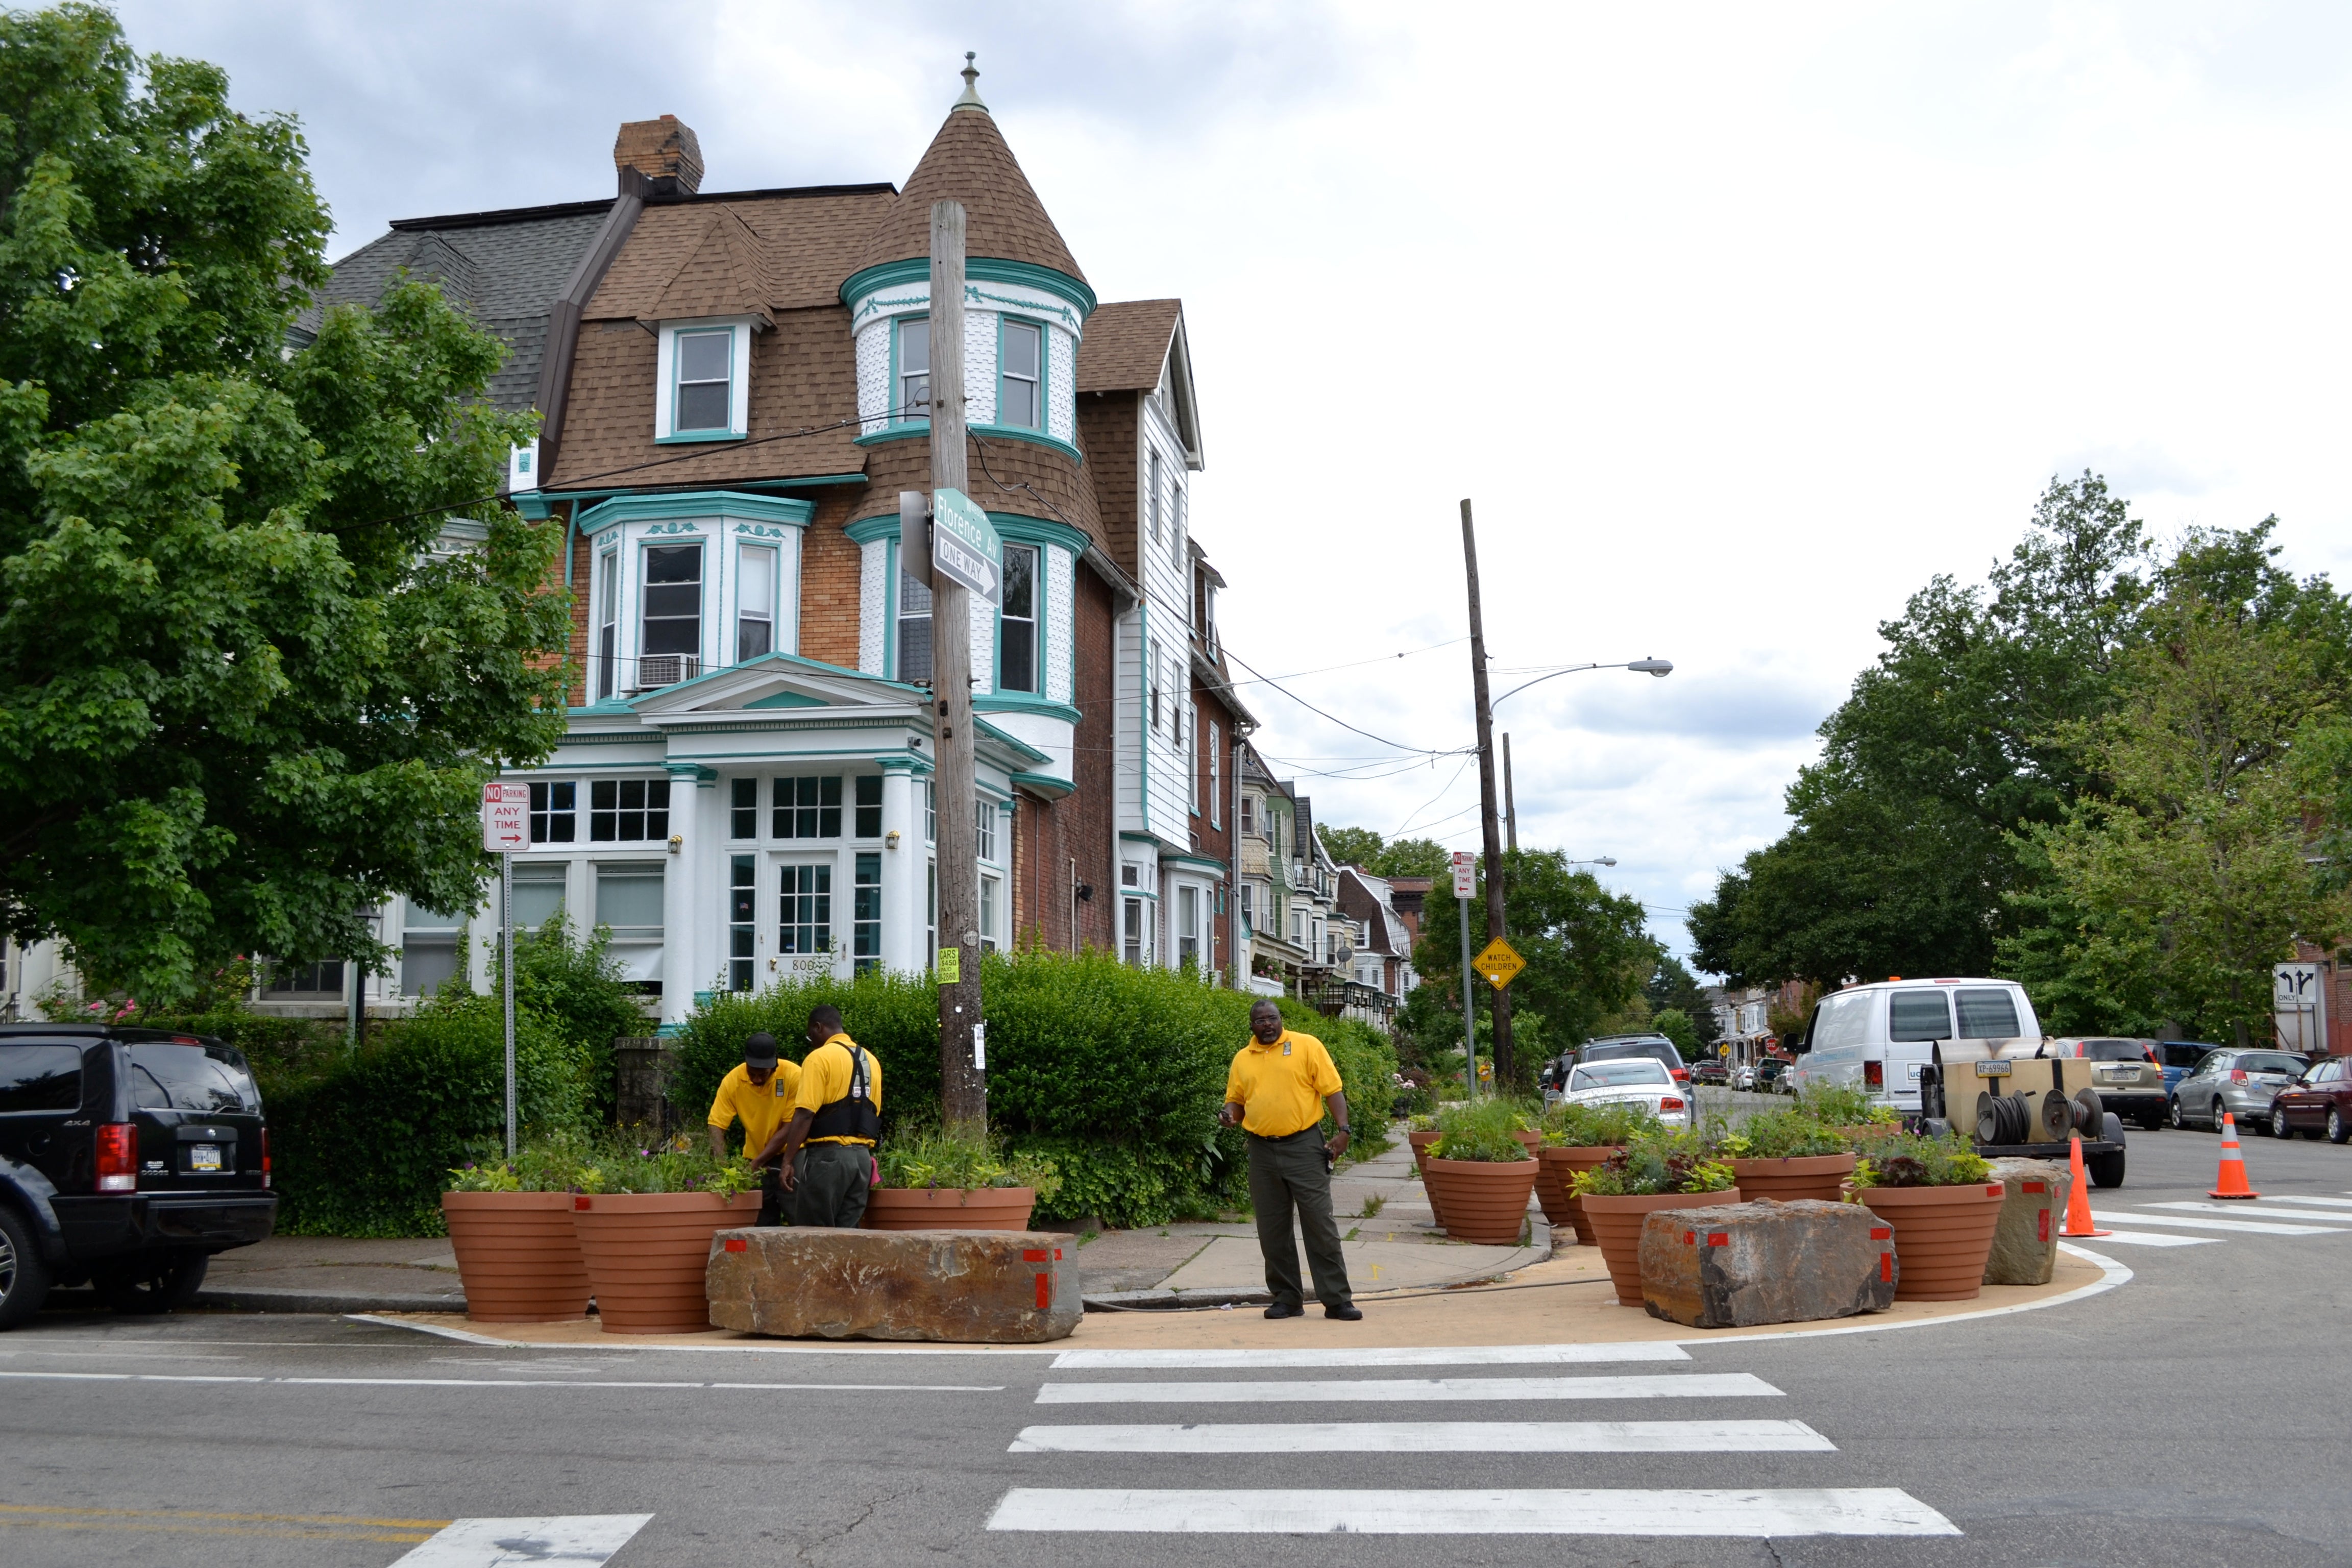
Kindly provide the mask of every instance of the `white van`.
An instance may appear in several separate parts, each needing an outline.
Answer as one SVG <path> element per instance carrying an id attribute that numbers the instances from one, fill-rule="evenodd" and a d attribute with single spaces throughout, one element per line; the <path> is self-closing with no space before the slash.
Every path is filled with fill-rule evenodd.
<path id="1" fill-rule="evenodd" d="M 2040 1038 L 2041 1027 L 2023 988 L 2014 982 L 1986 979 L 1895 980 L 1853 986 L 1824 996 L 1815 1008 L 1803 1037 L 1794 1043 L 1795 1058 L 1788 1077 L 1798 1090 L 1815 1084 L 1857 1086 L 1907 1113 L 1920 1108 L 1920 1070 L 1937 1044 Z"/>

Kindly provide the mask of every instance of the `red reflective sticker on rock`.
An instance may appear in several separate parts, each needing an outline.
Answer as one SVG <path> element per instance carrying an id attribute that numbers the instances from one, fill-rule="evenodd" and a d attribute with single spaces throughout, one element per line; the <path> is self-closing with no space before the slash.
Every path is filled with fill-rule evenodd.
<path id="1" fill-rule="evenodd" d="M 1882 1254 L 1881 1262 L 1881 1280 L 1891 1282 L 1894 1278 L 1894 1258 L 1892 1254 Z"/>
<path id="2" fill-rule="evenodd" d="M 2042 1194 L 2047 1191 L 2046 1184 L 2041 1182 L 2030 1182 L 2021 1184 L 2021 1191 L 2026 1194 Z"/>
<path id="3" fill-rule="evenodd" d="M 2038 1241 L 2047 1242 L 2050 1238 L 2051 1210 L 2045 1207 L 2038 1212 Z"/>
<path id="4" fill-rule="evenodd" d="M 1032 1263 L 1046 1261 L 1048 1257 L 1046 1250 L 1043 1249 L 1025 1249 L 1023 1254 L 1024 1260 Z"/>
<path id="5" fill-rule="evenodd" d="M 1684 1245 L 1695 1245 L 1696 1239 L 1695 1232 L 1686 1231 L 1683 1238 Z"/>
<path id="6" fill-rule="evenodd" d="M 1041 1273 L 1035 1276 L 1036 1306 L 1041 1310 L 1049 1309 L 1051 1304 L 1051 1278 L 1049 1274 Z"/>
<path id="7" fill-rule="evenodd" d="M 1057 1261 L 1062 1260 L 1064 1256 L 1063 1249 L 1057 1247 L 1053 1250 L 1054 1260 Z"/>
<path id="8" fill-rule="evenodd" d="M 748 1245 L 747 1241 L 741 1238 L 729 1238 L 724 1241 L 723 1246 L 724 1250 L 730 1253 L 742 1252 L 747 1250 Z"/>
<path id="9" fill-rule="evenodd" d="M 1892 1240 L 1892 1231 L 1890 1227 L 1874 1227 L 1870 1230 L 1869 1235 L 1870 1239 L 1877 1241 Z"/>
<path id="10" fill-rule="evenodd" d="M 1727 1245 L 1729 1238 L 1727 1233 L 1710 1233 L 1707 1237 L 1707 1246 L 1716 1247 Z"/>

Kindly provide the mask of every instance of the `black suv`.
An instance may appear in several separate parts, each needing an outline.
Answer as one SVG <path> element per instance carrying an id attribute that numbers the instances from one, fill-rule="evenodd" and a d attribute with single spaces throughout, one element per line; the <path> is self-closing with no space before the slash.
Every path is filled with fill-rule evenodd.
<path id="1" fill-rule="evenodd" d="M 260 1096 L 241 1052 L 216 1040 L 160 1031 L 90 1025 L 0 1024 L 0 1329 L 11 1328 L 38 1310 L 52 1285 L 94 1285 L 108 1305 L 127 1311 L 160 1311 L 188 1303 L 201 1285 L 212 1254 L 261 1240 L 271 1232 L 276 1211 Z"/>

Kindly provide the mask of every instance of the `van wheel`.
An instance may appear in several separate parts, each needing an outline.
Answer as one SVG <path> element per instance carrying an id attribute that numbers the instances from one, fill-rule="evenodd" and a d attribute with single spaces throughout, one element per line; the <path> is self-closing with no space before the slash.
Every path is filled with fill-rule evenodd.
<path id="1" fill-rule="evenodd" d="M 173 1254 L 151 1256 L 121 1262 L 94 1275 L 94 1282 L 103 1303 L 117 1312 L 144 1314 L 166 1312 L 190 1304 L 202 1286 L 208 1268 L 209 1254 Z"/>
<path id="2" fill-rule="evenodd" d="M 14 1208 L 0 1203 L 0 1330 L 12 1328 L 39 1310 L 50 1289 L 51 1273 L 38 1252 L 37 1239 L 30 1225 Z"/>

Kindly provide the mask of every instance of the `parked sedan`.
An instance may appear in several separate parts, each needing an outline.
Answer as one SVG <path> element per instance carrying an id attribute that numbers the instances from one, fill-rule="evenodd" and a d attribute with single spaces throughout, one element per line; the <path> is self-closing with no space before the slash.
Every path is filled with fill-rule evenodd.
<path id="1" fill-rule="evenodd" d="M 1752 1063 L 1746 1063 L 1739 1066 L 1733 1074 L 1731 1087 L 1739 1091 L 1752 1091 L 1756 1087 L 1757 1067 Z"/>
<path id="2" fill-rule="evenodd" d="M 2272 1104 L 2272 1131 L 2283 1139 L 2296 1131 L 2314 1140 L 2324 1134 L 2332 1143 L 2342 1144 L 2352 1139 L 2352 1058 L 2337 1058 L 2319 1062 L 2309 1068 L 2299 1082 L 2282 1090 Z"/>
<path id="3" fill-rule="evenodd" d="M 1695 1128 L 1696 1109 L 1692 1094 L 1673 1078 L 1664 1064 L 1649 1057 L 1629 1057 L 1579 1065 L 1570 1070 L 1562 1098 L 1566 1103 L 1592 1105 L 1627 1103 L 1645 1105 L 1670 1127 Z"/>
<path id="4" fill-rule="evenodd" d="M 2225 1110 L 2242 1126 L 2270 1131 L 2272 1105 L 2281 1091 L 2300 1081 L 2307 1065 L 2302 1058 L 2279 1050 L 2224 1048 L 2213 1051 L 2176 1089 L 2170 1100 L 2170 1124 L 2177 1130 L 2193 1123 L 2221 1130 Z"/>
<path id="5" fill-rule="evenodd" d="M 2169 1105 L 2156 1040 L 2133 1038 L 2069 1037 L 2049 1040 L 2035 1053 L 2040 1057 L 2076 1058 L 2091 1063 L 2092 1084 L 2105 1109 L 2151 1131 L 2165 1123 Z"/>

